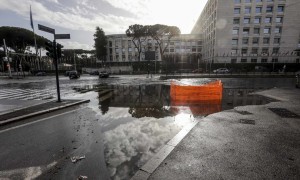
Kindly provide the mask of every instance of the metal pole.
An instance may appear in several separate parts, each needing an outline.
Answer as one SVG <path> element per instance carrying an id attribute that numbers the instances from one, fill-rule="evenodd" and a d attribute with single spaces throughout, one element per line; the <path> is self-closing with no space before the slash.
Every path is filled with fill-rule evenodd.
<path id="1" fill-rule="evenodd" d="M 55 37 L 53 43 L 54 59 L 55 64 L 56 80 L 57 90 L 58 102 L 61 102 L 60 93 L 59 81 L 58 70 L 58 61 L 56 49 L 56 42 Z"/>
<path id="2" fill-rule="evenodd" d="M 76 63 L 75 54 L 75 50 L 74 52 L 74 65 L 75 71 L 77 71 L 76 68 Z"/>

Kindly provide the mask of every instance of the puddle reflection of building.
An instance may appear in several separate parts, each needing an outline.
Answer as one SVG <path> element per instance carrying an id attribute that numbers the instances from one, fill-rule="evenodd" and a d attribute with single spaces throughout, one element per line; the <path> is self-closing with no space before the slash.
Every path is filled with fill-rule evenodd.
<path id="1" fill-rule="evenodd" d="M 123 85 L 125 86 L 112 86 L 104 90 L 104 89 L 98 92 L 99 106 L 103 114 L 107 113 L 110 107 L 120 107 L 129 108 L 129 112 L 132 116 L 137 118 L 146 116 L 153 117 L 164 117 L 168 115 L 167 111 L 164 107 L 169 105 L 170 100 L 169 91 L 169 86 L 163 85 L 145 85 L 129 86 Z M 112 90 L 106 90 L 110 88 Z"/>
<path id="2" fill-rule="evenodd" d="M 252 93 L 256 90 L 254 89 L 224 89 L 223 91 L 223 95 L 222 106 L 223 110 L 230 109 L 231 109 L 237 106 L 254 105 L 266 104 L 269 101 L 265 98 L 263 98 L 260 96 L 250 94 Z"/>

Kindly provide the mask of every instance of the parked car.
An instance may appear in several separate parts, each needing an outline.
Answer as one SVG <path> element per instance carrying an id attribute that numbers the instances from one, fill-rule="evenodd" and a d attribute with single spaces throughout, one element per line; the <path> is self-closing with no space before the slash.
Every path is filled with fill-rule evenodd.
<path id="1" fill-rule="evenodd" d="M 215 70 L 213 70 L 213 73 L 229 73 L 229 70 L 226 68 L 219 68 Z"/>
<path id="2" fill-rule="evenodd" d="M 34 75 L 38 76 L 46 76 L 46 72 L 39 72 Z"/>
<path id="3" fill-rule="evenodd" d="M 65 76 L 69 76 L 69 73 L 72 71 L 66 71 L 65 74 Z"/>
<path id="4" fill-rule="evenodd" d="M 108 78 L 109 77 L 109 73 L 105 72 L 100 72 L 99 74 L 99 78 Z"/>
<path id="5" fill-rule="evenodd" d="M 72 79 L 76 79 L 80 78 L 80 74 L 76 71 L 70 71 L 69 74 L 69 78 Z"/>

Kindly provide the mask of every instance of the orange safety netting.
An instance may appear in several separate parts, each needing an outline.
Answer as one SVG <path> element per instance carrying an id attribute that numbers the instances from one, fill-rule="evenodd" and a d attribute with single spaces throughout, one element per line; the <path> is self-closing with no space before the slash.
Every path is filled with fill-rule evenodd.
<path id="1" fill-rule="evenodd" d="M 176 84 L 173 82 L 171 83 L 170 96 L 172 101 L 182 101 L 186 102 L 201 101 L 222 100 L 223 85 L 221 81 L 217 80 L 218 81 L 210 82 L 210 83 L 198 86 L 194 86 L 180 85 Z"/>
<path id="2" fill-rule="evenodd" d="M 219 79 L 218 81 L 211 82 L 207 84 L 196 86 L 179 85 L 172 82 L 171 85 L 170 93 L 171 101 L 171 106 L 189 106 L 190 110 L 191 110 L 193 115 L 206 115 L 217 112 L 221 111 L 222 97 L 223 87 L 222 83 Z M 175 111 L 178 107 L 173 107 Z"/>

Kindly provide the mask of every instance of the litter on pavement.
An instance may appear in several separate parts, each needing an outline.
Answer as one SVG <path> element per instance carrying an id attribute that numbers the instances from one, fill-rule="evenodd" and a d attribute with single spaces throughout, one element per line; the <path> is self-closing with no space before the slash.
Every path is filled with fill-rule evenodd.
<path id="1" fill-rule="evenodd" d="M 81 175 L 76 179 L 79 180 L 85 180 L 89 178 L 86 176 Z"/>
<path id="2" fill-rule="evenodd" d="M 71 156 L 71 160 L 74 164 L 75 163 L 80 160 L 85 159 L 85 156 L 73 156 L 72 158 Z"/>

